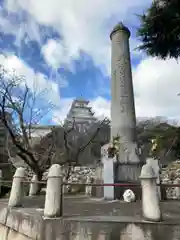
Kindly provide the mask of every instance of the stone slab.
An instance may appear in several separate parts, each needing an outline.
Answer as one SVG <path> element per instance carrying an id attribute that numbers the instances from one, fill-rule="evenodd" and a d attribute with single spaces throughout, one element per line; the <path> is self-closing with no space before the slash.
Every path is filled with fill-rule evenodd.
<path id="1" fill-rule="evenodd" d="M 1 224 L 0 225 L 0 240 L 6 240 L 8 235 L 9 229 L 5 226 Z"/>
<path id="2" fill-rule="evenodd" d="M 93 199 L 79 195 L 75 196 L 69 196 L 65 197 L 64 206 L 64 218 L 48 219 L 42 219 L 43 209 L 34 208 L 33 205 L 37 206 L 32 198 L 25 198 L 24 204 L 24 208 L 14 208 L 8 211 L 7 225 L 13 230 L 26 234 L 29 239 L 43 240 L 58 239 L 63 239 L 65 240 L 72 235 L 72 240 L 77 236 L 81 239 L 86 239 L 80 229 L 81 225 L 86 232 L 87 228 L 83 226 L 88 225 L 93 233 L 90 239 L 97 239 L 92 237 L 94 234 L 94 226 L 96 226 L 99 235 L 103 230 L 105 225 L 110 226 L 111 230 L 113 229 L 116 224 L 124 229 L 127 227 L 130 232 L 128 225 L 130 223 L 134 223 L 135 227 L 139 224 L 141 224 L 141 229 L 147 229 L 145 228 L 155 229 L 157 225 L 161 234 L 157 236 L 163 236 L 163 231 L 165 232 L 167 228 L 175 231 L 175 236 L 179 235 L 178 230 L 180 227 L 180 201 L 171 201 L 161 202 L 164 222 L 160 223 L 152 223 L 143 220 L 141 216 L 141 202 L 138 201 L 133 203 L 126 203 L 122 201 L 106 201 L 103 199 Z M 6 207 L 5 200 L 0 200 L 0 212 Z M 165 240 L 179 239 L 171 236 L 165 238 Z M 42 197 L 39 201 L 40 207 L 43 205 L 41 201 L 45 201 Z M 1 228 L 3 234 L 6 234 L 4 228 Z M 153 238 L 153 240 L 160 240 L 157 238 Z M 120 235 L 116 238 L 120 240 Z M 153 234 L 157 231 L 152 230 Z M 0 238 L 0 240 L 8 240 L 4 239 Z M 152 228 L 148 226 L 153 225 Z M 109 240 L 113 239 L 109 237 Z M 137 227 L 138 232 L 139 227 Z M 127 234 L 123 236 L 128 236 Z M 119 230 L 118 234 L 120 234 Z"/>
<path id="3" fill-rule="evenodd" d="M 95 239 L 99 239 L 114 240 L 118 239 L 125 240 L 157 240 L 161 239 L 166 240 L 176 240 L 180 238 L 180 230 L 177 226 L 169 225 L 163 225 L 159 226 L 159 224 L 155 224 L 133 223 L 129 222 L 125 223 L 103 222 L 105 223 L 97 222 L 71 222 L 71 230 L 73 230 L 74 239 L 73 237 L 71 239 L 75 240 L 75 239 L 79 239 L 83 240 L 88 239 L 94 240 Z"/>
<path id="4" fill-rule="evenodd" d="M 2 224 L 6 224 L 8 214 L 9 210 L 7 207 L 3 207 L 5 208 L 0 208 L 0 223 Z"/>
<path id="5" fill-rule="evenodd" d="M 143 219 L 139 216 L 77 216 L 75 217 L 68 217 L 67 219 L 68 221 L 77 222 L 86 222 L 103 223 L 126 223 L 143 224 L 150 224 L 157 225 L 157 222 L 148 221 Z M 165 220 L 161 222 L 158 222 L 158 225 L 175 225 L 180 226 L 180 222 L 175 220 L 174 221 L 166 218 L 165 216 Z"/>
<path id="6" fill-rule="evenodd" d="M 18 209 L 12 208 L 11 210 L 10 208 L 7 217 L 6 226 L 18 232 L 26 235 L 27 236 L 32 238 L 33 239 L 39 239 L 41 230 L 42 219 L 41 215 L 33 214 L 30 212 L 26 211 L 26 209 Z"/>
<path id="7" fill-rule="evenodd" d="M 15 230 L 10 229 L 10 231 L 9 231 L 7 239 L 3 239 L 6 240 L 31 240 L 33 239 L 28 237 L 24 235 L 23 235 L 18 232 L 14 231 Z"/>

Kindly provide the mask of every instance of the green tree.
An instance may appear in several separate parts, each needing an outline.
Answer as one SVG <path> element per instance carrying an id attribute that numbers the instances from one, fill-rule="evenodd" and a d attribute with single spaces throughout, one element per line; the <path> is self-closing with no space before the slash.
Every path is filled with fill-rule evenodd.
<path id="1" fill-rule="evenodd" d="M 137 49 L 145 51 L 147 55 L 159 57 L 163 59 L 168 58 L 173 58 L 177 59 L 180 55 L 180 0 L 155 0 L 151 5 L 144 14 L 139 16 L 140 22 L 140 26 L 137 32 L 137 36 L 138 36 L 142 44 Z"/>

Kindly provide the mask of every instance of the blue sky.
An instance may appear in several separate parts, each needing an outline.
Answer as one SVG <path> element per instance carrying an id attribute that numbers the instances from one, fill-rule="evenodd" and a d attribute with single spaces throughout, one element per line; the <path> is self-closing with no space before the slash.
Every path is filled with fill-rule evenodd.
<path id="1" fill-rule="evenodd" d="M 180 75 L 179 67 L 176 61 L 172 60 L 165 61 L 148 57 L 134 49 L 140 44 L 136 36 L 136 30 L 139 24 L 136 14 L 142 13 L 150 4 L 152 0 L 97 0 L 93 2 L 88 0 L 9 0 L 1 1 L 0 14 L 0 47 L 1 51 L 0 60 L 0 64 L 4 65 L 8 70 L 15 68 L 19 74 L 25 75 L 28 85 L 31 87 L 34 80 L 40 89 L 48 89 L 48 93 L 44 97 L 45 101 L 50 99 L 57 106 L 43 119 L 42 123 L 46 124 L 60 121 L 64 119 L 74 98 L 82 97 L 89 100 L 92 107 L 98 117 L 105 116 L 110 116 L 110 57 L 111 43 L 109 37 L 110 31 L 117 22 L 122 21 L 131 31 L 130 45 L 136 108 L 136 114 L 141 117 L 152 116 L 165 116 L 171 118 L 179 118 L 178 109 L 180 99 L 177 98 L 177 92 L 180 87 L 178 79 Z"/>

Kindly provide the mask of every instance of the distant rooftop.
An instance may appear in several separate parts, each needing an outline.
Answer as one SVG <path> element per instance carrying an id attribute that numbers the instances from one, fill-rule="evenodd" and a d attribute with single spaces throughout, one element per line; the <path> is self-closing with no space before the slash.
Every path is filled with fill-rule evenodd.
<path id="1" fill-rule="evenodd" d="M 87 103 L 88 105 L 89 101 L 84 99 L 81 97 L 76 99 L 72 102 L 75 103 Z"/>
<path id="2" fill-rule="evenodd" d="M 97 121 L 98 120 L 94 117 L 94 113 L 89 105 L 89 101 L 85 99 L 81 98 L 78 98 L 74 100 L 68 113 L 64 123 L 66 124 L 67 123 L 73 122 L 74 118 L 76 122 L 78 124 L 90 124 Z M 42 125 L 38 124 L 36 125 L 32 125 L 31 127 L 32 131 L 41 130 L 49 130 L 53 128 L 57 128 L 59 126 L 57 125 Z"/>

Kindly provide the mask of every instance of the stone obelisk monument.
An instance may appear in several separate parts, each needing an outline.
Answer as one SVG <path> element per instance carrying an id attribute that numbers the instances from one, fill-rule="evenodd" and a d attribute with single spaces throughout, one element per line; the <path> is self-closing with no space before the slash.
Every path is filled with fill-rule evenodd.
<path id="1" fill-rule="evenodd" d="M 119 153 L 118 166 L 116 169 L 116 177 L 115 182 L 132 182 L 139 181 L 140 171 L 141 167 L 141 163 L 138 152 L 136 137 L 136 121 L 133 86 L 130 55 L 129 42 L 130 32 L 128 28 L 121 23 L 120 23 L 115 26 L 110 35 L 110 38 L 112 42 L 111 65 L 111 119 L 111 141 L 113 137 L 120 136 L 120 149 Z"/>
<path id="2" fill-rule="evenodd" d="M 139 182 L 139 179 L 142 163 L 139 156 L 138 151 L 136 135 L 136 122 L 134 98 L 131 67 L 129 43 L 130 32 L 128 28 L 121 23 L 120 23 L 115 26 L 110 35 L 110 38 L 112 42 L 111 71 L 112 76 L 111 83 L 111 141 L 112 143 L 115 137 L 119 137 L 120 145 L 118 157 L 110 157 L 108 153 L 109 144 L 104 145 L 101 149 L 101 161 L 103 165 L 103 182 L 111 184 L 116 183 L 132 183 Z M 109 186 L 104 186 L 104 198 L 108 199 L 112 199 L 121 197 L 123 193 L 126 188 Z M 135 192 L 136 198 L 140 196 L 140 189 L 131 189 Z"/>

